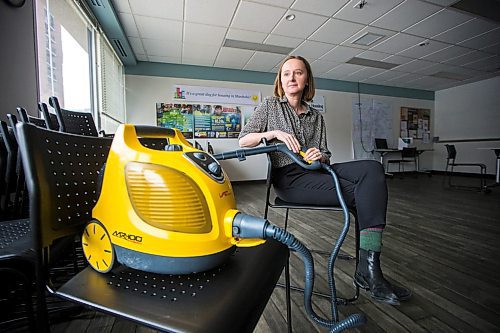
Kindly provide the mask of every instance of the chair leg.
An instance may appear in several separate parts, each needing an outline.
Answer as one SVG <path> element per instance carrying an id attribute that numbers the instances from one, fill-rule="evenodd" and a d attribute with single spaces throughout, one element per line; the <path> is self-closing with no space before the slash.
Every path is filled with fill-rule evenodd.
<path id="1" fill-rule="evenodd" d="M 292 333 L 292 325 L 291 302 L 291 294 L 290 271 L 290 251 L 289 253 L 285 267 L 285 283 L 286 303 L 287 323 L 288 333 Z M 289 209 L 286 209 L 285 218 L 284 230 L 287 230 L 288 219 L 289 213 Z"/>
<path id="2" fill-rule="evenodd" d="M 288 257 L 287 262 L 285 268 L 285 281 L 286 303 L 287 324 L 288 332 L 292 333 L 292 325 L 291 304 L 291 291 L 290 274 L 290 270 L 289 265 L 290 257 Z"/>

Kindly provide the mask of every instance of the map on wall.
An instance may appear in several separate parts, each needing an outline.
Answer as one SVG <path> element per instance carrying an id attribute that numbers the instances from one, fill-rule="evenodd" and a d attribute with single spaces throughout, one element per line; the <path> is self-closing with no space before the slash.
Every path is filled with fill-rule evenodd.
<path id="1" fill-rule="evenodd" d="M 375 138 L 385 138 L 391 147 L 394 140 L 392 126 L 392 107 L 387 103 L 373 99 L 360 99 L 353 97 L 352 109 L 353 111 L 353 127 L 352 136 L 354 155 L 354 159 L 379 159 L 373 154 Z"/>

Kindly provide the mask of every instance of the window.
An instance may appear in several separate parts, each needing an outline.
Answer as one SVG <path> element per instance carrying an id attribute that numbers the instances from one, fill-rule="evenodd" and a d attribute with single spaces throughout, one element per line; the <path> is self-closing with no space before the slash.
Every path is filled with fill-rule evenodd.
<path id="1" fill-rule="evenodd" d="M 92 112 L 96 121 L 97 126 L 109 133 L 114 132 L 119 123 L 125 122 L 124 72 L 122 64 L 105 38 L 86 16 L 80 7 L 82 2 L 75 0 L 36 0 L 37 37 L 40 100 L 47 103 L 50 96 L 56 96 L 63 108 L 74 111 Z"/>

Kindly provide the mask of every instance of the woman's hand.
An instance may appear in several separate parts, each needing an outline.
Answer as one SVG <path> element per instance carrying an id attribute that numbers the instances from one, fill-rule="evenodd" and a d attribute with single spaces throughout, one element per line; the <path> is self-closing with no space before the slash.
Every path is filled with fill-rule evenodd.
<path id="1" fill-rule="evenodd" d="M 275 130 L 274 133 L 274 137 L 278 140 L 286 144 L 287 147 L 295 153 L 298 153 L 300 150 L 300 144 L 294 135 L 285 132 L 280 130 Z"/>
<path id="2" fill-rule="evenodd" d="M 321 151 L 318 148 L 312 147 L 305 152 L 304 159 L 307 161 L 313 161 L 320 160 L 321 162 L 322 155 Z"/>

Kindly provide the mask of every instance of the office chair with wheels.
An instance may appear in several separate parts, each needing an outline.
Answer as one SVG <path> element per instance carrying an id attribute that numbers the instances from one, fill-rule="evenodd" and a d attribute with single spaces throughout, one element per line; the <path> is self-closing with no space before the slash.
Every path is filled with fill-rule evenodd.
<path id="1" fill-rule="evenodd" d="M 389 165 L 394 164 L 398 164 L 398 172 L 405 172 L 404 165 L 407 163 L 413 163 L 414 167 L 414 171 L 417 172 L 417 164 L 418 166 L 417 160 L 418 156 L 416 147 L 412 147 L 410 148 L 404 147 L 401 152 L 401 159 L 389 160 L 387 162 L 388 168 L 389 170 Z"/>
<path id="2" fill-rule="evenodd" d="M 448 180 L 448 185 L 450 188 L 461 189 L 476 189 L 480 191 L 487 191 L 485 175 L 486 177 L 486 165 L 482 163 L 456 163 L 457 152 L 455 146 L 455 145 L 446 144 L 445 146 L 447 150 L 447 162 L 445 170 Z M 477 187 L 473 186 L 457 185 L 452 183 L 452 179 L 454 167 L 468 167 L 479 168 L 480 174 L 480 185 Z"/>
<path id="3" fill-rule="evenodd" d="M 52 295 L 139 323 L 158 330 L 173 332 L 252 332 L 280 276 L 288 256 L 288 248 L 273 241 L 268 241 L 263 245 L 251 248 L 240 248 L 221 266 L 209 271 L 185 275 L 166 275 L 142 272 L 121 266 L 106 274 L 99 273 L 89 266 L 63 284 L 55 284 L 46 273 L 50 268 L 51 246 L 57 239 L 80 236 L 86 224 L 92 217 L 92 210 L 97 200 L 98 191 L 97 186 L 99 173 L 107 158 L 111 140 L 107 138 L 75 135 L 38 128 L 29 124 L 19 124 L 18 129 L 21 150 L 30 196 L 30 220 L 35 236 L 35 249 L 39 262 L 37 270 L 37 289 L 40 294 L 47 288 Z M 37 318 L 40 327 L 48 327 L 47 315 L 43 309 L 45 300 L 40 298 Z"/>
<path id="4" fill-rule="evenodd" d="M 340 212 L 344 212 L 340 206 L 325 206 L 298 204 L 285 201 L 280 198 L 276 195 L 272 196 L 271 191 L 273 186 L 272 179 L 272 166 L 269 154 L 267 155 L 268 163 L 266 182 L 266 200 L 264 212 L 264 219 L 267 219 L 269 208 L 278 209 L 285 209 L 285 214 L 284 229 L 287 231 L 289 214 L 290 210 L 298 209 L 301 210 L 318 210 Z M 288 326 L 288 331 L 292 332 L 291 303 L 291 299 L 290 294 L 291 290 L 303 292 L 305 290 L 300 287 L 292 286 L 290 280 L 290 273 L 289 260 L 285 267 L 285 285 L 279 284 L 277 285 L 281 287 L 285 287 L 286 293 L 287 320 Z M 355 233 L 355 243 L 356 255 L 352 256 L 344 254 L 339 254 L 338 259 L 355 260 L 357 266 L 359 262 L 360 237 L 359 227 L 357 221 L 357 215 L 355 210 L 351 209 L 349 212 L 354 217 Z M 353 296 L 349 298 L 337 298 L 337 302 L 340 303 L 347 304 L 356 301 L 359 297 L 359 286 L 355 285 L 355 291 Z M 332 295 L 314 291 L 313 294 L 330 300 Z M 331 255 L 329 251 L 312 250 L 311 252 L 323 255 Z M 267 145 L 267 141 L 263 140 L 263 144 Z"/>

